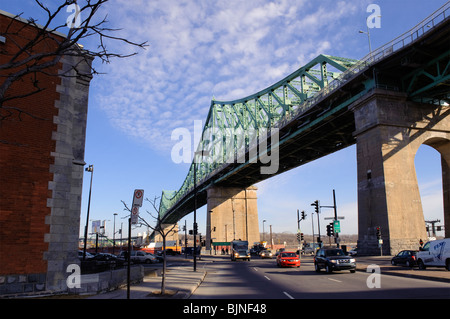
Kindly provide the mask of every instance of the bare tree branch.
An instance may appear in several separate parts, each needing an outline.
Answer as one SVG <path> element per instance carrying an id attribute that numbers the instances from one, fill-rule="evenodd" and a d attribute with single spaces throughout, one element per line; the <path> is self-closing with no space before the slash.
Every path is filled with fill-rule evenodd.
<path id="1" fill-rule="evenodd" d="M 144 199 L 151 204 L 157 215 L 155 216 L 147 210 L 147 212 L 150 216 L 156 220 L 156 226 L 151 226 L 147 221 L 139 216 L 139 219 L 143 221 L 144 224 L 150 228 L 155 232 L 158 232 L 161 236 L 163 240 L 163 269 L 162 274 L 161 291 L 161 295 L 164 295 L 166 292 L 165 288 L 166 270 L 166 237 L 173 232 L 177 232 L 174 230 L 177 225 L 176 223 L 168 229 L 164 229 L 161 218 L 159 214 L 159 208 L 157 204 L 158 197 L 154 197 L 153 201 L 146 198 Z M 121 200 L 124 206 L 124 210 L 128 211 L 131 215 L 131 210 L 123 200 Z"/>
<path id="2" fill-rule="evenodd" d="M 68 0 L 62 2 L 57 8 L 52 11 L 41 0 L 35 0 L 37 6 L 46 13 L 47 19 L 43 25 L 38 25 L 35 19 L 31 18 L 25 20 L 21 17 L 23 13 L 16 15 L 4 29 L 0 29 L 0 34 L 7 40 L 9 50 L 2 48 L 0 53 L 8 59 L 0 65 L 0 120 L 11 118 L 16 111 L 18 115 L 26 114 L 35 118 L 40 118 L 30 112 L 21 110 L 20 99 L 42 92 L 45 88 L 36 80 L 38 74 L 63 77 L 85 76 L 99 74 L 92 65 L 91 60 L 97 58 L 103 63 L 108 63 L 115 58 L 125 58 L 133 56 L 138 52 L 125 54 L 108 50 L 106 40 L 125 44 L 128 47 L 135 47 L 139 49 L 144 49 L 148 46 L 146 42 L 135 42 L 112 34 L 122 29 L 106 27 L 107 21 L 106 16 L 96 22 L 99 9 L 110 0 L 83 0 L 84 5 L 80 7 L 80 1 Z M 60 16 L 67 16 L 67 8 L 71 5 L 76 5 L 82 18 L 81 24 L 69 29 L 68 35 L 64 37 L 56 32 L 68 27 L 65 23 L 53 26 Z M 63 56 L 79 57 L 81 61 L 70 70 L 64 72 L 60 71 L 56 72 L 52 69 L 60 63 Z M 10 91 L 13 84 L 23 80 L 31 81 L 33 88 L 26 92 Z M 96 38 L 97 47 L 92 49 L 80 47 L 79 43 L 90 38 Z M 77 67 L 86 61 L 90 68 L 89 74 Z M 30 36 L 30 32 L 24 32 L 31 27 L 36 31 Z M 33 74 L 31 78 L 26 77 Z"/>

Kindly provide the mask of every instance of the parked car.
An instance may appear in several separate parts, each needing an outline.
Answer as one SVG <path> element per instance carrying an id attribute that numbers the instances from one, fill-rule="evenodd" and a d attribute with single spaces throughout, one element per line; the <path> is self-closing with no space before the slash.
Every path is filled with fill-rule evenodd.
<path id="1" fill-rule="evenodd" d="M 317 252 L 314 258 L 314 264 L 316 272 L 320 272 L 322 268 L 326 269 L 326 273 L 330 273 L 335 270 L 350 270 L 353 274 L 356 270 L 356 260 L 351 257 L 346 255 L 342 249 L 336 248 L 320 248 Z"/>
<path id="2" fill-rule="evenodd" d="M 125 262 L 125 258 L 119 257 L 115 255 L 107 253 L 98 253 L 90 259 L 95 261 L 104 262 L 110 264 L 112 268 L 115 268 L 124 266 Z"/>
<path id="3" fill-rule="evenodd" d="M 307 243 L 309 244 L 305 244 L 302 249 L 302 254 L 305 255 L 314 255 L 319 248 L 320 248 L 319 244 L 315 243 Z"/>
<path id="4" fill-rule="evenodd" d="M 157 259 L 153 254 L 142 251 L 136 250 L 138 251 L 131 251 L 131 261 L 137 263 L 144 263 L 148 264 L 157 262 Z M 126 259 L 127 253 L 126 251 L 122 251 L 119 257 Z"/>
<path id="5" fill-rule="evenodd" d="M 262 250 L 260 253 L 260 257 L 263 258 L 272 258 L 273 254 L 271 250 Z"/>
<path id="6" fill-rule="evenodd" d="M 164 262 L 164 260 L 163 251 L 157 251 L 156 255 L 154 256 L 156 257 L 158 262 Z"/>
<path id="7" fill-rule="evenodd" d="M 354 248 L 349 251 L 348 250 L 348 255 L 351 256 L 357 256 L 357 250 L 358 248 L 356 247 Z"/>
<path id="8" fill-rule="evenodd" d="M 277 256 L 277 266 L 280 267 L 286 267 L 290 266 L 295 267 L 300 267 L 300 259 L 298 255 L 294 252 L 290 252 L 282 251 L 284 252 L 280 252 Z"/>
<path id="9" fill-rule="evenodd" d="M 416 250 L 405 250 L 401 251 L 395 256 L 391 259 L 391 264 L 394 265 L 398 265 L 398 264 L 407 266 L 408 267 L 412 267 L 417 265 L 417 260 L 416 256 L 417 252 Z"/>
<path id="10" fill-rule="evenodd" d="M 416 255 L 417 259 L 417 263 L 420 269 L 426 269 L 427 266 L 444 267 L 450 272 L 450 238 L 445 238 L 445 239 L 429 241 L 424 246 L 420 248 Z"/>
<path id="11" fill-rule="evenodd" d="M 81 260 L 83 260 L 83 252 L 84 251 L 80 250 L 78 252 L 78 258 Z M 88 252 L 86 252 L 86 259 L 89 259 L 94 257 L 93 255 Z"/>

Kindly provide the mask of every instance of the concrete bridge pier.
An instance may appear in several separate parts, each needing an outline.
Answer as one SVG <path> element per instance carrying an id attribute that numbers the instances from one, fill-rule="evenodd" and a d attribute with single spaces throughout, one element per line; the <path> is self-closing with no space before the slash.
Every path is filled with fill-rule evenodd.
<path id="1" fill-rule="evenodd" d="M 420 239 L 426 241 L 427 237 L 421 200 L 417 180 L 414 161 L 417 150 L 423 144 L 434 147 L 441 155 L 443 184 L 444 218 L 447 238 L 450 232 L 450 107 L 411 102 L 401 93 L 376 89 L 351 105 L 350 109 L 354 112 L 356 129 L 354 135 L 357 141 L 358 199 L 358 254 L 367 255 L 375 255 L 380 254 L 376 232 L 377 227 L 381 228 L 382 248 L 383 255 L 394 254 L 404 249 L 418 249 Z"/>
<path id="2" fill-rule="evenodd" d="M 214 243 L 223 242 L 230 242 L 234 239 L 248 240 L 250 247 L 255 242 L 260 240 L 257 204 L 257 196 L 256 194 L 257 188 L 253 186 L 244 189 L 232 187 L 222 187 L 218 186 L 207 189 L 207 214 L 206 239 L 206 248 L 208 251 L 211 247 L 211 237 Z"/>

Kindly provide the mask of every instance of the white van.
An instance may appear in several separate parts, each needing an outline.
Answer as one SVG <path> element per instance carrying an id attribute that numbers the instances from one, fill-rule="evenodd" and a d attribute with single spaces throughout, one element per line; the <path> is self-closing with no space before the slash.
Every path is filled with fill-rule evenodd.
<path id="1" fill-rule="evenodd" d="M 445 239 L 430 241 L 425 244 L 420 250 L 417 254 L 417 263 L 420 269 L 426 269 L 427 266 L 444 267 L 450 271 L 450 238 L 445 238 Z"/>

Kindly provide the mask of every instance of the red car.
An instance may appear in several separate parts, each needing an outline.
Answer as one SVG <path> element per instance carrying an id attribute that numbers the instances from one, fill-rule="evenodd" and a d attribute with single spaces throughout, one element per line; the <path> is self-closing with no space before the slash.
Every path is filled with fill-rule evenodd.
<path id="1" fill-rule="evenodd" d="M 284 252 L 279 253 L 277 257 L 277 266 L 280 267 L 285 267 L 289 266 L 296 267 L 300 267 L 300 259 L 298 255 L 294 252 L 288 252 L 284 251 Z"/>

